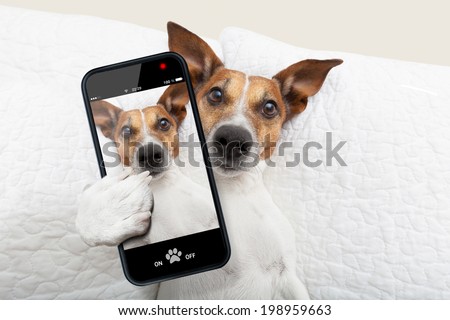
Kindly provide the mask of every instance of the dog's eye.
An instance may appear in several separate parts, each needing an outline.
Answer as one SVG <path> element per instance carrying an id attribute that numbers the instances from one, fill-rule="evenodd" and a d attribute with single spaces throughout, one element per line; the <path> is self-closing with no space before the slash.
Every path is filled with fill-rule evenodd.
<path id="1" fill-rule="evenodd" d="M 275 117 L 278 113 L 278 108 L 275 102 L 271 101 L 268 101 L 263 105 L 262 110 L 263 115 L 267 118 L 271 118 Z"/>
<path id="2" fill-rule="evenodd" d="M 122 128 L 122 134 L 124 138 L 127 138 L 131 136 L 132 132 L 131 128 L 127 126 L 126 126 Z"/>
<path id="3" fill-rule="evenodd" d="M 215 87 L 211 89 L 208 94 L 207 97 L 208 102 L 213 105 L 217 105 L 221 103 L 223 99 L 223 94 L 220 88 Z"/>
<path id="4" fill-rule="evenodd" d="M 171 123 L 165 118 L 163 118 L 159 120 L 159 128 L 164 131 L 170 130 L 168 129 L 171 127 Z"/>

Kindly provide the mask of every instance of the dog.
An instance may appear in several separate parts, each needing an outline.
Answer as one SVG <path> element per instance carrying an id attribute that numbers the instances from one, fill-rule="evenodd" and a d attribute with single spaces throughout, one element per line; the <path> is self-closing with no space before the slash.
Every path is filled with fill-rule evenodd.
<path id="1" fill-rule="evenodd" d="M 305 286 L 296 273 L 296 258 L 295 235 L 291 225 L 273 201 L 262 180 L 264 161 L 270 158 L 273 153 L 284 123 L 305 110 L 309 97 L 315 95 L 320 89 L 329 71 L 334 67 L 341 64 L 343 60 L 304 60 L 290 66 L 276 74 L 272 79 L 256 76 L 251 76 L 239 71 L 227 69 L 206 42 L 186 29 L 174 23 L 168 22 L 169 50 L 180 53 L 187 61 L 207 142 L 215 148 L 214 171 L 231 245 L 231 258 L 223 268 L 161 283 L 156 298 L 169 299 L 308 299 L 309 295 Z M 186 93 L 172 91 L 172 99 L 178 99 Z M 245 165 L 248 157 L 254 162 L 252 166 Z"/>
<path id="2" fill-rule="evenodd" d="M 103 100 L 91 102 L 91 107 L 95 123 L 105 137 L 115 142 L 120 160 L 126 169 L 118 176 L 107 176 L 87 191 L 77 216 L 76 222 L 77 228 L 84 241 L 91 246 L 102 245 L 117 245 L 124 242 L 124 250 L 219 227 L 209 189 L 194 182 L 179 171 L 173 160 L 179 155 L 178 127 L 186 116 L 185 102 L 178 103 L 169 97 L 174 88 L 169 87 L 156 105 L 144 108 L 125 111 L 109 102 Z M 195 215 L 184 205 L 191 200 L 196 201 Z M 178 201 L 170 200 L 175 194 Z M 156 198 L 157 206 L 153 206 Z"/>
<path id="3" fill-rule="evenodd" d="M 292 227 L 273 201 L 263 182 L 261 174 L 266 160 L 273 154 L 283 124 L 305 110 L 309 97 L 315 95 L 320 89 L 329 71 L 334 67 L 341 64 L 343 60 L 305 60 L 294 64 L 274 75 L 272 79 L 247 75 L 239 71 L 227 69 L 209 46 L 201 38 L 175 23 L 168 22 L 169 49 L 183 56 L 187 62 L 195 90 L 196 98 L 204 132 L 208 143 L 215 148 L 214 160 L 216 180 L 231 244 L 231 258 L 227 265 L 221 269 L 180 279 L 168 281 L 159 291 L 158 296 L 174 298 L 257 299 L 308 299 L 309 295 L 305 286 L 296 275 L 296 259 L 295 236 Z M 246 157 L 253 165 L 249 166 Z"/>

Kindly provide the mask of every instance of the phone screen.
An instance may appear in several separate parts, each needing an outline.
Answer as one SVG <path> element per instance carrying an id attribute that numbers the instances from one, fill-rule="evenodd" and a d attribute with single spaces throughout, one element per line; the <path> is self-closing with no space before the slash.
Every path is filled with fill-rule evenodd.
<path id="1" fill-rule="evenodd" d="M 229 247 L 219 201 L 198 114 L 194 96 L 186 66 L 181 57 L 171 52 L 93 70 L 86 75 L 83 81 L 83 90 L 101 174 L 106 175 L 121 175 L 125 168 L 131 168 L 131 174 L 149 173 L 152 177 L 149 186 L 153 194 L 154 204 L 148 233 L 128 239 L 119 248 L 125 273 L 128 279 L 135 284 L 145 284 L 216 268 L 225 264 L 229 256 Z"/>

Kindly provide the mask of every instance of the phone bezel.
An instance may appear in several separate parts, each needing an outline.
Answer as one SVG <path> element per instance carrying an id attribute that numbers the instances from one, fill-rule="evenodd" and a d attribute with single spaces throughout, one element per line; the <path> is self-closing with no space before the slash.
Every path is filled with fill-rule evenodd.
<path id="1" fill-rule="evenodd" d="M 190 78 L 187 64 L 182 56 L 174 52 L 166 52 L 117 63 L 93 69 L 86 73 L 82 80 L 81 86 L 83 98 L 98 164 L 101 177 L 107 176 L 100 144 L 90 104 L 87 85 L 89 78 L 93 75 L 102 72 L 124 68 L 148 62 L 156 62 L 163 59 L 173 58 L 180 64 L 183 75 L 188 91 L 192 112 L 198 135 L 201 144 L 202 154 L 216 212 L 219 224 L 223 246 L 223 260 L 217 263 L 190 269 L 154 278 L 150 277 L 145 281 L 138 281 L 131 276 L 129 270 L 125 251 L 122 244 L 118 246 L 122 267 L 127 280 L 133 284 L 139 286 L 147 285 L 207 271 L 213 270 L 224 266 L 230 258 L 231 252 L 228 236 L 221 206 L 219 196 L 215 182 L 214 175 L 210 162 L 205 138 L 197 106 L 195 95 Z M 153 244 L 147 245 L 152 246 Z"/>

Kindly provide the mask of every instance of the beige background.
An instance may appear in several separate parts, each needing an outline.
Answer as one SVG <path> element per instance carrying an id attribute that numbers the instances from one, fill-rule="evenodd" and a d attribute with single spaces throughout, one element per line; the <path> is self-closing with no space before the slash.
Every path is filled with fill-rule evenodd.
<path id="1" fill-rule="evenodd" d="M 399 0 L 358 1 L 354 0 L 335 1 L 311 0 L 306 1 L 284 0 L 260 1 L 236 0 L 214 1 L 180 0 L 129 0 L 125 1 L 85 0 L 70 1 L 42 0 L 0 0 L 0 4 L 55 12 L 90 15 L 129 22 L 157 29 L 164 30 L 167 21 L 171 20 L 181 24 L 200 35 L 217 39 L 222 29 L 227 26 L 237 26 L 255 31 L 289 43 L 307 48 L 344 51 L 384 57 L 450 66 L 450 1 L 427 0 L 419 2 Z"/>

